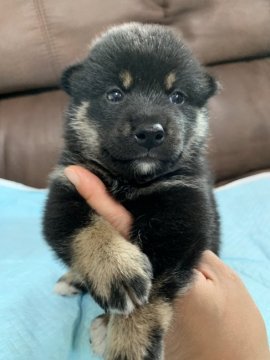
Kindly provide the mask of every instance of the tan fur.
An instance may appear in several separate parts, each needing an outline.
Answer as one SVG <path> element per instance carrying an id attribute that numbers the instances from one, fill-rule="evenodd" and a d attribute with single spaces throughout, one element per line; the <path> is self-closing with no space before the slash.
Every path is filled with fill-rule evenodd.
<path id="1" fill-rule="evenodd" d="M 91 155 L 95 154 L 99 149 L 99 138 L 97 126 L 93 122 L 89 121 L 88 111 L 91 103 L 87 101 L 83 101 L 76 109 L 75 114 L 70 115 L 70 126 L 75 132 L 78 136 L 78 141 L 80 141 L 82 145 L 84 154 L 87 158 L 89 155 L 89 149 L 91 149 Z"/>
<path id="2" fill-rule="evenodd" d="M 49 177 L 49 183 L 50 183 L 56 180 L 60 181 L 63 185 L 70 187 L 72 187 L 72 185 L 64 173 L 65 166 L 59 165 L 58 164 L 50 174 Z"/>
<path id="3" fill-rule="evenodd" d="M 122 136 L 129 137 L 131 132 L 132 132 L 132 128 L 131 124 L 127 121 L 123 123 L 121 127 L 121 133 L 124 135 Z"/>
<path id="4" fill-rule="evenodd" d="M 82 286 L 85 284 L 84 283 L 82 279 L 79 275 L 75 273 L 70 271 L 71 272 L 68 272 L 59 279 L 55 285 L 54 290 L 54 292 L 60 295 L 65 296 L 72 296 L 81 292 L 81 288 L 76 285 Z"/>
<path id="5" fill-rule="evenodd" d="M 103 358 L 105 352 L 107 340 L 107 329 L 110 317 L 110 315 L 108 314 L 104 314 L 100 316 L 99 316 L 92 321 L 90 331 L 90 338 L 92 346 L 92 350 L 99 356 Z"/>
<path id="6" fill-rule="evenodd" d="M 194 128 L 193 133 L 188 142 L 186 145 L 186 148 L 182 156 L 184 160 L 188 160 L 189 158 L 192 154 L 192 150 L 191 150 L 193 146 L 200 138 L 203 139 L 207 136 L 208 130 L 208 117 L 207 110 L 206 108 L 202 108 L 197 111 L 196 122 L 196 124 Z M 207 148 L 207 143 L 206 143 L 202 146 L 202 150 L 206 150 Z"/>
<path id="7" fill-rule="evenodd" d="M 78 233 L 75 238 L 73 244 L 73 263 L 72 268 L 80 274 L 85 279 L 91 282 L 94 291 L 99 295 L 107 299 L 110 295 L 111 285 L 113 281 L 123 281 L 139 275 L 144 277 L 146 274 L 143 269 L 143 263 L 144 259 L 142 253 L 137 246 L 132 244 L 121 236 L 107 221 L 103 220 L 99 215 L 94 216 L 92 224 Z"/>
<path id="8" fill-rule="evenodd" d="M 75 283 L 79 283 L 83 284 L 83 280 L 81 276 L 73 271 L 69 271 L 63 275 L 58 281 L 58 282 L 63 281 L 67 283 L 67 284 L 71 284 L 75 282 Z"/>
<path id="9" fill-rule="evenodd" d="M 133 78 L 130 72 L 126 70 L 125 70 L 120 73 L 120 78 L 125 89 L 129 89 L 133 83 Z"/>
<path id="10" fill-rule="evenodd" d="M 176 74 L 174 72 L 170 72 L 170 73 L 166 75 L 164 83 L 166 90 L 168 90 L 169 91 L 172 87 L 176 79 Z"/>
<path id="11" fill-rule="evenodd" d="M 118 315 L 111 315 L 108 327 L 108 342 L 105 355 L 106 360 L 110 360 L 116 358 L 120 353 L 124 359 L 124 355 L 130 360 L 142 360 L 146 354 L 146 350 L 151 341 L 151 334 L 153 330 L 160 328 L 165 332 L 168 330 L 172 316 L 172 306 L 160 299 L 155 300 L 157 301 L 136 309 L 130 316 L 126 317 Z"/>

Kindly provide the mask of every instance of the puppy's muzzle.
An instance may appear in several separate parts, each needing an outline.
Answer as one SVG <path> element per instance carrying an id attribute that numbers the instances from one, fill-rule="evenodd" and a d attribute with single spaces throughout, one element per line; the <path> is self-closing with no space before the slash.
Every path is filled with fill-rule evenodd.
<path id="1" fill-rule="evenodd" d="M 165 138 L 165 132 L 162 126 L 163 125 L 156 123 L 158 124 L 153 124 L 141 125 L 135 130 L 134 134 L 134 138 L 137 143 L 141 146 L 145 147 L 149 150 L 152 148 L 159 146 L 164 142 Z"/>

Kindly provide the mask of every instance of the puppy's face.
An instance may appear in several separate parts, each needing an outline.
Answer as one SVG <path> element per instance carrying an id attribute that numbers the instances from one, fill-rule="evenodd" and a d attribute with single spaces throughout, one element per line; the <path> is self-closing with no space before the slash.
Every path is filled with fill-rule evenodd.
<path id="1" fill-rule="evenodd" d="M 203 144 L 207 131 L 207 115 L 204 107 L 209 97 L 213 95 L 216 89 L 215 82 L 201 67 L 181 41 L 169 30 L 157 25 L 145 25 L 133 23 L 112 28 L 94 43 L 89 56 L 83 63 L 75 65 L 66 70 L 62 79 L 63 87 L 72 97 L 67 126 L 72 142 L 76 142 L 83 156 L 96 162 L 113 174 L 131 181 L 143 183 L 182 166 L 190 153 L 194 152 L 194 147 L 198 149 Z"/>

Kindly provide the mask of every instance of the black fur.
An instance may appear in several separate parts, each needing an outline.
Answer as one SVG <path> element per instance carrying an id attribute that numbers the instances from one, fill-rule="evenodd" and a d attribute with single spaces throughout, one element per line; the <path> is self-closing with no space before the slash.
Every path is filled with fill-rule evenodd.
<path id="1" fill-rule="evenodd" d="M 163 350 L 162 345 L 162 338 L 164 334 L 163 330 L 159 328 L 155 328 L 152 332 L 151 337 L 149 340 L 149 345 L 147 349 L 147 355 L 145 356 L 145 360 L 151 360 L 160 359 Z"/>
<path id="2" fill-rule="evenodd" d="M 96 173 L 105 183 L 110 193 L 131 212 L 134 218 L 130 241 L 137 243 L 150 260 L 153 267 L 154 277 L 153 282 L 158 284 L 155 296 L 161 296 L 167 301 L 172 300 L 179 289 L 184 287 L 191 279 L 193 269 L 205 249 L 211 249 L 217 254 L 219 246 L 219 233 L 218 216 L 212 192 L 212 183 L 205 156 L 205 144 L 207 140 L 207 131 L 198 130 L 198 114 L 206 113 L 205 107 L 208 99 L 215 94 L 216 84 L 213 78 L 201 67 L 181 40 L 169 30 L 159 26 L 134 24 L 116 27 L 97 40 L 85 61 L 67 69 L 62 78 L 62 86 L 72 98 L 65 125 L 65 147 L 59 162 L 63 167 L 73 164 L 80 164 Z M 51 184 L 44 219 L 44 232 L 46 240 L 65 263 L 70 266 L 72 258 L 71 243 L 78 230 L 90 224 L 92 211 L 71 185 L 63 185 L 62 178 L 55 178 Z M 166 138 L 163 144 L 150 150 L 148 155 L 147 150 L 134 141 L 134 129 L 145 123 L 149 124 L 158 123 L 165 128 Z M 97 137 L 95 141 L 80 138 L 73 125 L 76 120 L 77 109 L 85 102 L 90 102 L 85 122 L 95 129 Z M 106 92 L 118 87 L 125 96 L 120 103 L 110 103 L 106 97 Z M 169 99 L 170 94 L 176 90 L 182 91 L 186 99 L 182 105 L 172 104 Z M 126 69 L 132 76 L 132 84 L 129 89 L 124 89 L 119 74 Z M 166 91 L 163 80 L 171 72 L 175 72 L 176 79 L 172 89 Z M 141 171 L 140 162 L 151 163 L 151 171 Z M 114 301 L 121 303 L 116 284 L 113 294 Z M 94 296 L 97 301 L 106 308 L 105 304 Z M 152 346 L 148 353 L 155 352 Z"/>

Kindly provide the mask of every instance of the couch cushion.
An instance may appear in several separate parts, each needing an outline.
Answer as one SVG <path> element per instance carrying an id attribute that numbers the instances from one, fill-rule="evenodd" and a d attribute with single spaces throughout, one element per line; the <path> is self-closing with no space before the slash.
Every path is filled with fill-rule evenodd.
<path id="1" fill-rule="evenodd" d="M 166 1 L 156 0 L 146 0 L 142 1 L 132 0 L 102 0 L 76 0 L 55 1 L 51 0 L 20 1 L 12 0 L 1 0 L 0 27 L 1 31 L 0 44 L 1 59 L 0 66 L 1 81 L 0 86 L 0 93 L 6 93 L 35 88 L 55 86 L 64 67 L 71 63 L 75 62 L 85 56 L 90 42 L 96 35 L 111 25 L 129 21 L 154 22 L 174 26 L 193 49 L 195 53 L 204 64 L 214 63 L 251 57 L 269 55 L 270 47 L 270 36 L 269 3 L 265 0 L 238 0 L 234 1 L 212 0 L 205 1 L 197 0 L 170 0 Z"/>
<path id="2" fill-rule="evenodd" d="M 62 91 L 53 91 L 33 95 L 29 95 L 7 98 L 0 100 L 0 176 L 4 178 L 11 179 L 34 186 L 41 187 L 46 185 L 48 173 L 56 163 L 60 148 L 62 147 L 62 127 L 63 115 L 67 97 Z"/>
<path id="3" fill-rule="evenodd" d="M 255 170 L 270 168 L 270 103 L 269 99 L 270 89 L 270 61 L 265 59 L 247 62 L 239 62 L 211 67 L 211 71 L 221 83 L 222 89 L 219 95 L 211 99 L 210 104 L 210 135 L 209 158 L 217 180 L 231 179 Z"/>
<path id="4" fill-rule="evenodd" d="M 0 21 L 1 36 L 0 41 L 0 50 L 1 54 L 0 71 L 1 76 L 0 93 L 5 93 L 43 87 L 55 86 L 63 69 L 69 64 L 77 61 L 86 55 L 91 40 L 100 32 L 106 29 L 108 25 L 134 20 L 157 22 L 162 16 L 162 9 L 152 1 L 145 1 L 130 0 L 127 4 L 126 0 L 106 1 L 94 0 L 90 1 L 86 0 L 67 0 L 63 1 L 45 0 L 30 1 L 2 0 L 1 4 Z"/>

